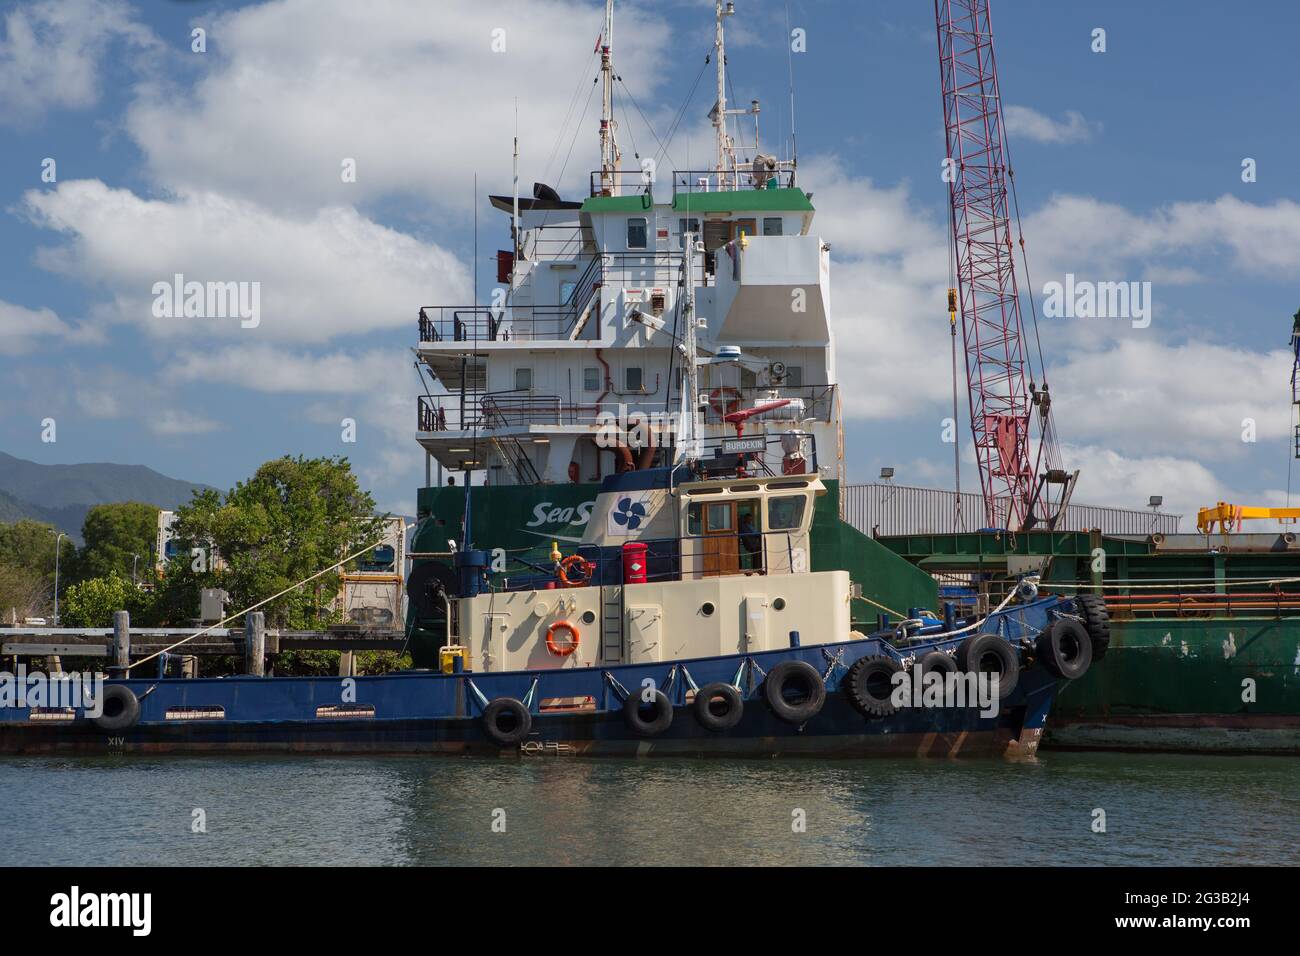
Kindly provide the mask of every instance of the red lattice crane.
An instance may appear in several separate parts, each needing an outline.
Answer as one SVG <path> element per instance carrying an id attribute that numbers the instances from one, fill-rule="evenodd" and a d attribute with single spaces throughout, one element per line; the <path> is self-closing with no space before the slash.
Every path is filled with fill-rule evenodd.
<path id="1" fill-rule="evenodd" d="M 949 293 L 950 321 L 960 310 L 973 436 L 988 525 L 1022 531 L 1041 523 L 1054 527 L 1077 477 L 1059 469 L 1056 445 L 1049 418 L 1050 400 L 1045 379 L 1040 390 L 1032 380 L 1021 313 L 1008 198 L 1008 162 L 988 0 L 935 0 L 947 160 L 956 288 Z M 1048 495 L 1054 486 L 1060 489 L 1054 512 Z"/>

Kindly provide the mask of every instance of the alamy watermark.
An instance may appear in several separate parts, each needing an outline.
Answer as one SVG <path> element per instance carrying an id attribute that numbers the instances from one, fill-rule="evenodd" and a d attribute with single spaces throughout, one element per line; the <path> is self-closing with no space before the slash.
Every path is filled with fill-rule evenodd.
<path id="1" fill-rule="evenodd" d="M 159 281 L 152 285 L 153 302 L 152 313 L 155 318 L 238 318 L 242 328 L 257 328 L 260 324 L 260 281 L 186 281 L 183 273 L 176 273 L 171 281 Z"/>
<path id="2" fill-rule="evenodd" d="M 1152 303 L 1150 282 L 1094 282 L 1087 280 L 1076 281 L 1074 273 L 1067 273 L 1064 283 L 1053 281 L 1045 283 L 1043 287 L 1044 302 L 1043 311 L 1045 316 L 1051 318 L 1111 318 L 1131 320 L 1133 328 L 1146 328 L 1150 325 Z"/>
<path id="3" fill-rule="evenodd" d="M 896 708 L 912 707 L 921 708 L 979 708 L 980 717 L 991 718 L 998 716 L 1000 679 L 998 674 L 989 672 L 941 673 L 937 671 L 927 671 L 914 680 L 915 670 L 896 672 L 891 679 L 893 690 L 889 699 Z"/>
<path id="4" fill-rule="evenodd" d="M 28 671 L 26 665 L 19 663 L 16 672 L 0 671 L 0 708 L 84 708 L 86 716 L 92 718 L 101 716 L 103 712 L 103 686 L 106 676 L 102 673 L 84 674 L 72 672 L 49 675 L 39 671 Z"/>
<path id="5" fill-rule="evenodd" d="M 656 448 L 670 444 L 671 437 L 679 432 L 681 417 L 679 412 L 653 412 L 629 411 L 626 404 L 620 402 L 617 412 L 603 411 L 596 418 L 598 428 L 594 441 L 599 448 L 606 449 L 627 446 L 641 448 Z"/>

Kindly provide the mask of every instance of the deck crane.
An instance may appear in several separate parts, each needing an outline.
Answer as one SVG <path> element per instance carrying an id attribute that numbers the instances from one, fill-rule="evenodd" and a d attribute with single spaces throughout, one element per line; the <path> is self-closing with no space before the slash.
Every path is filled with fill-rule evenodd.
<path id="1" fill-rule="evenodd" d="M 943 177 L 949 182 L 950 220 L 955 280 L 948 296 L 949 319 L 954 325 L 960 312 L 973 437 L 988 525 L 1024 531 L 1041 524 L 1053 529 L 1064 510 L 1079 475 L 1062 470 L 1050 412 L 1051 401 L 1040 346 L 1038 352 L 1041 387 L 1035 385 L 1023 327 L 1015 266 L 1007 181 L 1010 176 L 1014 202 L 1014 174 L 1009 168 L 988 0 L 934 0 L 947 150 Z M 1023 234 L 1018 241 L 1024 255 Z"/>

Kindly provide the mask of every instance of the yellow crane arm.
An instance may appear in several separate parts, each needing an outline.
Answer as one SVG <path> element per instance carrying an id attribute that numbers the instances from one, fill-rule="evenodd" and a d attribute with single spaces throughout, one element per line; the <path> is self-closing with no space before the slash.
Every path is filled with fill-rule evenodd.
<path id="1" fill-rule="evenodd" d="M 1300 518 L 1300 508 L 1267 508 L 1235 505 L 1219 501 L 1216 506 L 1198 510 L 1197 527 L 1199 532 L 1205 534 L 1213 533 L 1216 523 L 1223 532 L 1240 531 L 1244 520 L 1271 519 L 1287 522 L 1294 522 Z"/>

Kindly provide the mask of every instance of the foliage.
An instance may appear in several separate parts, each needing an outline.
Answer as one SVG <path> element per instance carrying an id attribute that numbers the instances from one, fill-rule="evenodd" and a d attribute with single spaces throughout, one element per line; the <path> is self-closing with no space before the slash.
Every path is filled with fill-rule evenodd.
<path id="1" fill-rule="evenodd" d="M 152 578 L 159 507 L 139 502 L 118 503 L 95 505 L 88 512 L 82 527 L 84 544 L 77 557 L 77 575 L 78 579 L 101 578 L 114 573 L 131 580 L 134 565 L 138 581 Z"/>
<path id="2" fill-rule="evenodd" d="M 151 614 L 152 597 L 150 593 L 139 588 L 119 574 L 113 572 L 108 575 L 89 579 L 70 586 L 64 595 L 61 607 L 61 624 L 73 627 L 112 627 L 114 611 L 126 610 L 130 613 L 133 625 L 147 625 Z"/>
<path id="3" fill-rule="evenodd" d="M 16 618 L 18 623 L 29 617 L 44 616 L 52 606 L 52 586 L 39 574 L 27 568 L 8 563 L 0 563 L 0 614 L 5 625 L 9 624 L 11 612 Z"/>
<path id="4" fill-rule="evenodd" d="M 233 609 L 241 609 L 283 591 L 380 538 L 382 522 L 369 516 L 374 510 L 373 498 L 361 488 L 346 458 L 285 457 L 264 463 L 249 481 L 240 483 L 224 497 L 212 490 L 197 492 L 190 503 L 178 508 L 174 531 L 181 547 L 166 569 L 165 587 L 157 610 L 170 621 L 195 614 L 200 587 L 220 587 L 229 592 Z M 339 573 L 334 570 L 264 606 L 268 627 L 315 628 L 331 619 L 330 607 L 339 590 Z M 201 559 L 191 557 L 192 548 L 202 549 Z"/>
<path id="5" fill-rule="evenodd" d="M 52 524 L 25 519 L 6 525 L 0 525 L 0 566 L 22 568 L 32 572 L 53 583 L 55 568 L 55 540 L 59 541 L 60 567 L 61 573 L 67 573 L 75 553 L 75 547 L 65 534 L 61 539 Z"/>

